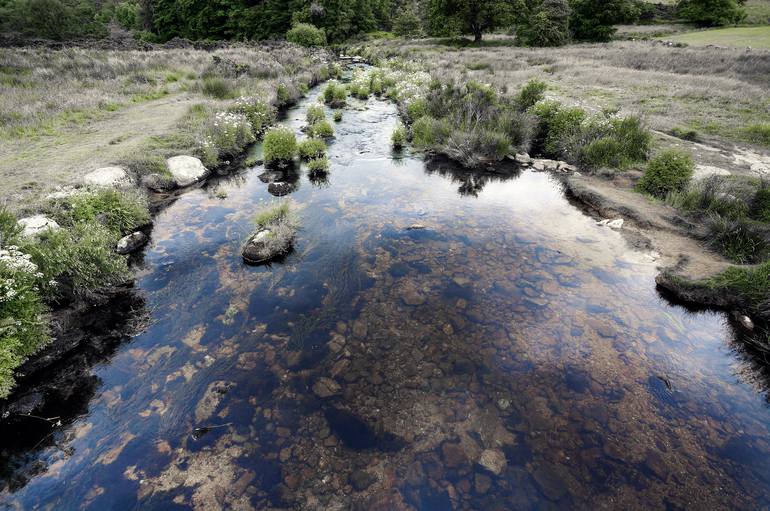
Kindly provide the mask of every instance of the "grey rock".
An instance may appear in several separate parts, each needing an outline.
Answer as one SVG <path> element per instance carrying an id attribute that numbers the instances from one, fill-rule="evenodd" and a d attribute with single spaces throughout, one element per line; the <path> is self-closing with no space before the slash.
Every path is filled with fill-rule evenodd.
<path id="1" fill-rule="evenodd" d="M 205 178 L 208 172 L 200 159 L 191 156 L 183 155 L 179 155 L 167 159 L 166 164 L 168 170 L 177 186 L 182 187 L 191 185 Z"/>
<path id="2" fill-rule="evenodd" d="M 18 220 L 18 224 L 22 227 L 22 235 L 30 237 L 41 233 L 48 230 L 56 230 L 60 228 L 58 224 L 53 220 L 44 215 L 36 215 L 24 218 Z"/>
<path id="3" fill-rule="evenodd" d="M 504 471 L 507 466 L 507 462 L 504 452 L 497 450 L 487 449 L 482 452 L 478 462 L 480 466 L 499 476 Z"/>
<path id="4" fill-rule="evenodd" d="M 144 246 L 148 241 L 148 237 L 142 232 L 138 231 L 121 238 L 118 242 L 116 248 L 117 253 L 123 255 L 132 253 Z"/>
<path id="5" fill-rule="evenodd" d="M 334 380 L 330 378 L 324 377 L 320 377 L 315 383 L 312 388 L 313 392 L 320 398 L 328 398 L 333 396 L 339 394 L 341 390 L 341 386 Z"/>
<path id="6" fill-rule="evenodd" d="M 132 182 L 128 174 L 123 168 L 115 166 L 97 168 L 83 177 L 83 183 L 90 186 L 107 187 L 121 188 L 122 187 L 130 186 Z"/>

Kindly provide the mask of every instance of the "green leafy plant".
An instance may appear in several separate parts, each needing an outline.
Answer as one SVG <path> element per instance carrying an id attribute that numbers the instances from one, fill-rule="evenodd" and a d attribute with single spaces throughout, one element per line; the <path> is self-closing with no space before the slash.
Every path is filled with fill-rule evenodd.
<path id="1" fill-rule="evenodd" d="M 322 106 L 314 105 L 308 108 L 306 112 L 306 119 L 308 124 L 311 125 L 326 119 L 324 108 Z"/>
<path id="2" fill-rule="evenodd" d="M 325 156 L 326 152 L 326 145 L 324 141 L 316 138 L 309 139 L 305 139 L 299 143 L 298 150 L 300 157 L 304 160 L 309 160 Z"/>
<path id="3" fill-rule="evenodd" d="M 393 148 L 397 149 L 401 149 L 405 145 L 407 138 L 407 133 L 406 129 L 403 125 L 399 123 L 394 130 L 391 136 L 391 141 Z"/>
<path id="4" fill-rule="evenodd" d="M 637 185 L 638 189 L 656 197 L 663 198 L 670 192 L 681 191 L 689 182 L 694 172 L 694 164 L 690 154 L 677 149 L 670 149 L 659 154 L 650 161 L 643 176 Z"/>
<path id="5" fill-rule="evenodd" d="M 264 158 L 267 163 L 284 163 L 289 162 L 295 157 L 297 150 L 297 145 L 295 133 L 287 128 L 272 128 L 265 133 L 263 146 Z"/>
<path id="6" fill-rule="evenodd" d="M 544 98 L 544 94 L 547 89 L 547 85 L 545 82 L 538 80 L 531 80 L 524 86 L 516 97 L 516 103 L 520 110 L 524 111 L 529 109 Z"/>
<path id="7" fill-rule="evenodd" d="M 297 23 L 285 34 L 288 41 L 305 47 L 326 46 L 326 35 L 324 30 L 318 28 L 311 24 L 305 23 Z"/>
<path id="8" fill-rule="evenodd" d="M 311 137 L 318 138 L 330 138 L 334 137 L 334 130 L 332 126 L 328 121 L 324 119 L 312 125 L 309 129 L 308 133 Z"/>

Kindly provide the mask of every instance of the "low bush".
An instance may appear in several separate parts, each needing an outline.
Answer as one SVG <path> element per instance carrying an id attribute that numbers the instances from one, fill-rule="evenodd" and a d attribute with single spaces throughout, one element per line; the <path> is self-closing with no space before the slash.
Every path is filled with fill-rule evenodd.
<path id="1" fill-rule="evenodd" d="M 259 98 L 249 97 L 240 97 L 229 110 L 232 113 L 244 115 L 248 120 L 251 126 L 253 134 L 257 137 L 261 136 L 266 128 L 275 121 L 275 112 L 273 108 Z"/>
<path id="2" fill-rule="evenodd" d="M 7 398 L 14 384 L 14 370 L 48 341 L 47 323 L 44 316 L 45 308 L 38 288 L 42 275 L 29 254 L 25 254 L 16 246 L 2 242 L 0 246 L 0 398 Z"/>
<path id="3" fill-rule="evenodd" d="M 770 253 L 770 234 L 767 229 L 750 220 L 741 218 L 737 219 L 730 219 L 717 215 L 710 215 L 706 223 L 708 234 L 706 241 L 709 246 L 734 262 L 741 264 L 751 264 L 765 261 Z"/>
<path id="4" fill-rule="evenodd" d="M 331 105 L 332 107 L 339 108 L 346 104 L 347 94 L 347 88 L 335 81 L 330 81 L 323 91 L 323 98 L 325 103 Z"/>
<path id="5" fill-rule="evenodd" d="M 105 226 L 112 236 L 114 242 L 123 236 L 150 222 L 150 215 L 146 200 L 137 193 L 122 192 L 112 189 L 96 189 L 82 193 L 78 193 L 63 200 L 64 204 L 57 210 L 56 219 L 62 226 L 72 226 L 82 223 L 99 223 Z"/>
<path id="6" fill-rule="evenodd" d="M 308 133 L 311 137 L 318 138 L 330 138 L 334 137 L 334 130 L 331 124 L 327 120 L 323 120 L 312 125 L 309 129 Z"/>
<path id="7" fill-rule="evenodd" d="M 288 41 L 302 46 L 309 47 L 325 46 L 327 41 L 325 31 L 314 26 L 315 25 L 304 23 L 297 23 L 285 34 Z"/>
<path id="8" fill-rule="evenodd" d="M 639 190 L 660 198 L 665 198 L 668 193 L 682 191 L 689 182 L 694 172 L 694 164 L 692 158 L 688 153 L 674 149 L 670 149 L 659 154 L 650 161 L 642 178 L 637 185 Z"/>
<path id="9" fill-rule="evenodd" d="M 613 118 L 607 121 L 598 121 L 598 129 L 589 126 L 587 130 L 589 134 L 594 130 L 594 138 L 583 147 L 579 158 L 580 162 L 591 167 L 606 167 L 623 169 L 634 163 L 646 160 L 651 147 L 652 137 L 648 130 L 644 127 L 641 120 L 637 117 L 632 116 L 623 118 Z"/>
<path id="10" fill-rule="evenodd" d="M 308 125 L 313 125 L 320 121 L 325 120 L 326 117 L 324 108 L 321 106 L 313 105 L 308 108 L 306 112 L 306 118 Z"/>
<path id="11" fill-rule="evenodd" d="M 267 163 L 282 163 L 290 162 L 295 157 L 297 150 L 297 144 L 294 132 L 287 128 L 272 128 L 265 133 L 263 146 L 264 158 Z"/>
<path id="12" fill-rule="evenodd" d="M 323 140 L 313 138 L 309 139 L 306 139 L 300 142 L 298 146 L 298 150 L 300 157 L 304 160 L 309 160 L 325 156 L 326 152 L 326 145 Z"/>
<path id="13" fill-rule="evenodd" d="M 760 265 L 752 267 L 731 267 L 719 274 L 706 280 L 704 284 L 710 289 L 722 291 L 738 297 L 750 308 L 752 312 L 767 311 L 768 303 L 770 296 L 770 262 L 766 262 Z"/>
<path id="14" fill-rule="evenodd" d="M 277 86 L 275 104 L 277 108 L 284 108 L 295 104 L 304 93 L 298 86 L 293 83 L 282 83 Z"/>
<path id="15" fill-rule="evenodd" d="M 221 77 L 214 77 L 210 76 L 204 78 L 202 82 L 202 92 L 207 95 L 217 99 L 232 99 L 237 97 L 238 93 L 237 89 L 232 82 Z"/>
<path id="16" fill-rule="evenodd" d="M 762 181 L 759 186 L 752 201 L 750 212 L 751 217 L 762 222 L 770 222 L 770 185 L 766 181 Z"/>
<path id="17" fill-rule="evenodd" d="M 406 104 L 406 115 L 408 122 L 412 123 L 424 116 L 428 114 L 428 106 L 426 100 L 421 98 L 416 98 Z"/>
<path id="18" fill-rule="evenodd" d="M 342 110 L 335 110 L 333 114 L 333 120 L 336 122 L 341 122 L 343 118 L 343 114 Z"/>
<path id="19" fill-rule="evenodd" d="M 307 163 L 308 172 L 315 174 L 316 173 L 322 173 L 328 171 L 329 167 L 329 159 L 325 156 L 312 159 Z"/>
<path id="20" fill-rule="evenodd" d="M 402 124 L 398 124 L 394 130 L 391 137 L 391 141 L 393 148 L 397 149 L 401 149 L 405 144 L 407 139 L 407 135 L 406 128 Z"/>
<path id="21" fill-rule="evenodd" d="M 547 85 L 545 82 L 538 80 L 530 80 L 521 90 L 516 97 L 515 101 L 521 111 L 525 111 L 531 108 L 544 98 L 544 94 L 547 89 Z"/>
<path id="22" fill-rule="evenodd" d="M 215 167 L 226 158 L 241 154 L 251 144 L 256 141 L 252 123 L 244 114 L 228 112 L 217 112 L 213 118 L 205 124 L 197 153 L 206 167 Z"/>

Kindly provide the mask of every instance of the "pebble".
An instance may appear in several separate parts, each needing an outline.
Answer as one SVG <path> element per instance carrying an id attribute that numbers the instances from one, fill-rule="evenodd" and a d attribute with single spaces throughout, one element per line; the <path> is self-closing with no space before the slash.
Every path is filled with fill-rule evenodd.
<path id="1" fill-rule="evenodd" d="M 478 463 L 480 465 L 494 474 L 499 476 L 507 466 L 506 458 L 504 453 L 498 450 L 487 449 L 482 452 Z"/>
<path id="2" fill-rule="evenodd" d="M 327 398 L 339 394 L 341 390 L 341 386 L 334 380 L 330 378 L 324 377 L 320 377 L 315 383 L 312 388 L 314 393 L 321 398 Z"/>

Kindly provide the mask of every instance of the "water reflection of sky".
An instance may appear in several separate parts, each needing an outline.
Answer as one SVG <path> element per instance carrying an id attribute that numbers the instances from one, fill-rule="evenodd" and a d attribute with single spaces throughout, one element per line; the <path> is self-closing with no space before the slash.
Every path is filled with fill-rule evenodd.
<path id="1" fill-rule="evenodd" d="M 301 498 L 299 488 L 313 495 L 322 477 L 344 478 L 330 493 L 345 506 L 350 504 L 347 479 L 350 460 L 370 470 L 380 462 L 394 471 L 388 482 L 413 507 L 493 508 L 504 504 L 533 509 L 548 505 L 677 507 L 712 501 L 714 507 L 749 507 L 767 497 L 767 411 L 761 395 L 737 375 L 746 367 L 731 351 L 723 315 L 709 312 L 693 314 L 662 300 L 654 289 L 655 264 L 626 246 L 620 233 L 599 226 L 565 199 L 557 183 L 546 174 L 524 172 L 511 179 L 478 175 L 468 196 L 466 175 L 406 156 L 394 162 L 387 142 L 396 118 L 392 105 L 371 99 L 368 111 L 357 101 L 346 112 L 330 150 L 332 166 L 328 187 L 314 186 L 303 174 L 289 200 L 303 220 L 294 251 L 285 262 L 268 267 L 244 267 L 238 253 L 257 209 L 277 202 L 255 169 L 186 193 L 159 215 L 137 284 L 146 293 L 154 322 L 95 372 L 103 383 L 87 417 L 78 420 L 40 458 L 47 470 L 6 500 L 23 509 L 50 503 L 57 509 L 112 509 L 192 507 L 324 507 L 332 502 L 328 491 L 316 501 Z M 414 426 L 437 432 L 387 453 L 346 450 L 347 432 L 363 427 L 340 411 L 367 400 Z M 491 430 L 501 438 L 508 469 L 496 477 L 452 459 L 455 447 L 486 442 Z M 313 397 L 311 384 L 342 359 L 365 378 L 335 376 L 349 390 L 331 406 Z M 476 420 L 470 431 L 459 431 L 447 417 L 463 409 Z M 329 332 L 348 338 L 345 358 L 329 348 Z M 340 461 L 345 467 L 327 476 L 312 460 Z M 419 392 L 397 380 L 409 381 L 428 366 Z M 223 425 L 194 440 L 190 432 L 202 425 Z M 303 109 L 289 113 L 288 124 L 299 131 Z M 293 489 L 291 474 L 301 469 L 306 478 Z M 417 464 L 424 469 L 423 478 L 404 475 Z M 429 406 L 436 417 L 406 413 Z M 325 420 L 332 426 L 333 436 L 323 436 Z M 287 444 L 293 454 L 280 461 Z M 325 445 L 336 434 L 342 443 Z M 387 489 L 383 479 L 371 488 Z M 383 438 L 371 433 L 372 446 Z M 405 230 L 418 222 L 425 229 Z M 217 199 L 214 188 L 228 195 Z"/>

